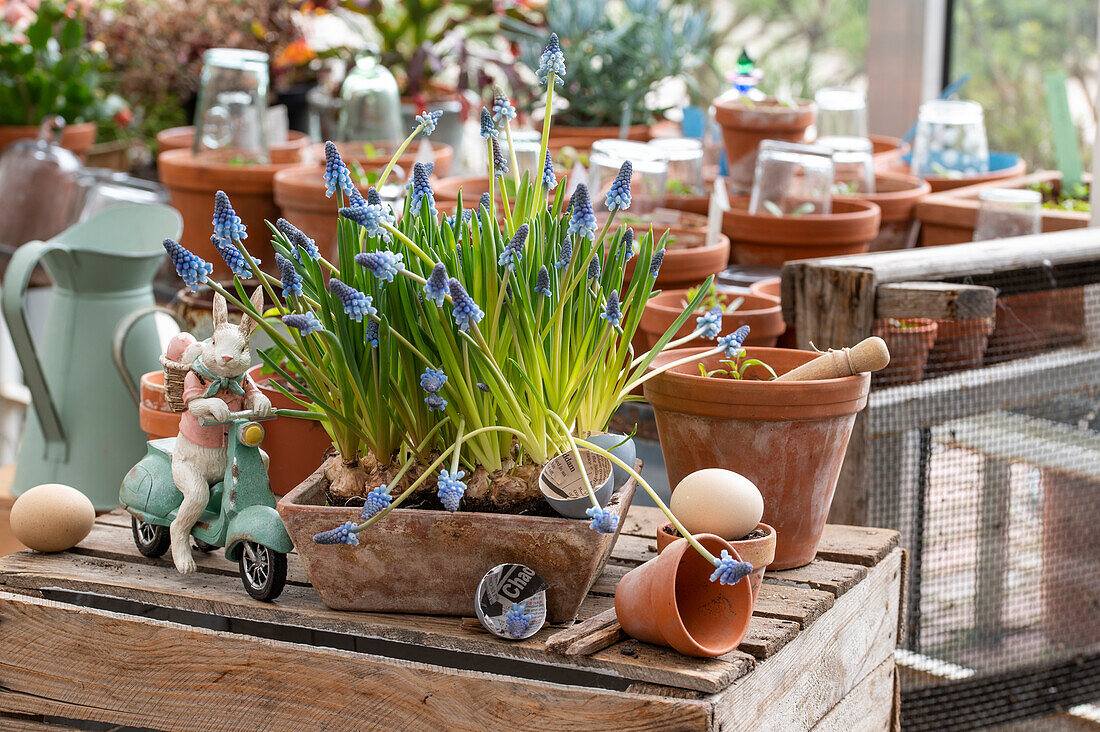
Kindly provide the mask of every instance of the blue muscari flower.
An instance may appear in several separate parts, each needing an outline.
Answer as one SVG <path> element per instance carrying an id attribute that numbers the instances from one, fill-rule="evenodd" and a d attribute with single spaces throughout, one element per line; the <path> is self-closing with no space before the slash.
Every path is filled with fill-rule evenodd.
<path id="1" fill-rule="evenodd" d="M 499 86 L 495 86 L 492 110 L 492 119 L 494 123 L 503 125 L 516 117 L 516 112 L 515 108 Z"/>
<path id="2" fill-rule="evenodd" d="M 552 33 L 540 57 L 536 74 L 539 78 L 540 83 L 546 84 L 551 74 L 556 77 L 556 81 L 562 83 L 566 73 L 565 60 L 560 47 L 559 39 L 556 33 Z"/>
<path id="3" fill-rule="evenodd" d="M 365 341 L 373 348 L 378 347 L 379 341 L 379 327 L 378 322 L 372 319 L 368 319 L 365 331 Z"/>
<path id="4" fill-rule="evenodd" d="M 386 250 L 372 252 L 365 252 L 355 255 L 354 260 L 373 274 L 377 279 L 392 283 L 394 276 L 404 269 L 402 253 L 396 253 Z"/>
<path id="5" fill-rule="evenodd" d="M 613 534 L 617 529 L 619 521 L 619 517 L 611 510 L 604 508 L 591 507 L 586 510 L 586 514 L 591 518 L 590 528 L 602 534 Z"/>
<path id="6" fill-rule="evenodd" d="M 427 395 L 424 400 L 428 407 L 429 411 L 444 411 L 448 404 L 447 400 L 442 397 L 438 394 L 433 393 Z"/>
<path id="7" fill-rule="evenodd" d="M 429 203 L 429 210 L 433 216 L 437 214 L 434 197 L 434 193 L 429 182 L 429 177 L 434 169 L 434 163 L 427 163 L 418 162 L 414 164 L 412 181 L 410 185 L 412 196 L 411 202 L 414 214 L 420 210 L 425 196 Z"/>
<path id="8" fill-rule="evenodd" d="M 459 510 L 459 504 L 467 487 L 460 481 L 466 474 L 460 470 L 451 475 L 446 469 L 440 471 L 437 481 L 437 494 L 446 510 L 453 512 Z"/>
<path id="9" fill-rule="evenodd" d="M 553 162 L 551 156 L 550 150 L 548 149 L 545 156 L 542 182 L 546 189 L 550 191 L 554 190 L 559 182 L 554 174 Z"/>
<path id="10" fill-rule="evenodd" d="M 480 196 L 477 212 L 479 220 L 481 219 L 482 211 L 489 212 L 491 209 L 492 200 L 487 191 Z"/>
<path id="11" fill-rule="evenodd" d="M 618 294 L 617 290 L 613 290 L 609 296 L 605 310 L 598 316 L 606 320 L 611 327 L 616 327 L 620 324 L 622 317 Z"/>
<path id="12" fill-rule="evenodd" d="M 392 497 L 386 484 L 382 484 L 366 494 L 364 503 L 361 514 L 361 520 L 365 522 L 390 505 L 392 501 Z"/>
<path id="13" fill-rule="evenodd" d="M 743 325 L 732 333 L 718 338 L 718 346 L 723 349 L 727 359 L 731 359 L 735 358 L 743 343 L 750 331 L 749 325 Z"/>
<path id="14" fill-rule="evenodd" d="M 485 139 L 494 138 L 498 136 L 498 131 L 493 121 L 491 113 L 483 106 L 480 116 L 480 135 Z"/>
<path id="15" fill-rule="evenodd" d="M 415 120 L 418 127 L 422 127 L 423 134 L 430 136 L 435 130 L 438 122 L 443 113 L 442 109 L 432 112 L 426 112 L 416 116 Z"/>
<path id="16" fill-rule="evenodd" d="M 373 305 L 371 296 L 366 295 L 336 278 L 332 277 L 329 281 L 329 290 L 340 299 L 344 306 L 344 313 L 357 322 L 361 322 L 364 316 L 373 316 L 377 314 L 377 310 Z"/>
<path id="17" fill-rule="evenodd" d="M 517 230 L 511 241 L 508 243 L 498 258 L 498 264 L 505 267 L 510 271 L 514 271 L 516 265 L 522 258 L 523 250 L 529 231 L 529 227 L 527 223 L 523 223 Z"/>
<path id="18" fill-rule="evenodd" d="M 447 377 L 445 373 L 442 369 L 434 370 L 429 367 L 420 376 L 420 380 L 421 388 L 426 392 L 431 394 L 438 393 L 447 381 Z"/>
<path id="19" fill-rule="evenodd" d="M 222 241 L 227 243 L 231 240 L 244 241 L 247 237 L 246 227 L 232 207 L 228 197 L 223 191 L 219 190 L 215 195 L 215 203 L 212 221 L 215 235 Z"/>
<path id="20" fill-rule="evenodd" d="M 294 254 L 295 258 L 299 260 L 298 249 L 304 250 L 309 257 L 315 260 L 319 258 L 320 254 L 313 239 L 310 238 L 284 218 L 279 218 L 276 223 L 276 228 L 285 235 L 295 249 Z"/>
<path id="21" fill-rule="evenodd" d="M 423 291 L 427 299 L 435 301 L 436 305 L 441 307 L 445 301 L 448 290 L 448 281 L 446 268 L 444 264 L 440 262 L 435 264 L 431 273 L 423 287 Z"/>
<path id="22" fill-rule="evenodd" d="M 730 555 L 728 550 L 723 549 L 718 564 L 709 578 L 711 582 L 717 581 L 723 585 L 734 585 L 752 573 L 753 567 L 750 563 L 737 560 Z"/>
<path id="23" fill-rule="evenodd" d="M 332 197 L 338 187 L 348 197 L 359 194 L 353 183 L 349 172 L 339 153 L 338 149 L 335 143 L 331 141 L 325 141 L 325 167 L 323 179 L 326 186 L 325 197 Z"/>
<path id="24" fill-rule="evenodd" d="M 543 265 L 538 273 L 536 283 L 535 292 L 549 298 L 552 293 L 550 287 L 550 279 L 547 267 Z"/>
<path id="25" fill-rule="evenodd" d="M 529 629 L 533 621 L 533 615 L 527 612 L 527 602 L 522 603 L 513 603 L 505 617 L 505 624 L 507 632 L 513 639 L 522 639 Z"/>
<path id="26" fill-rule="evenodd" d="M 173 239 L 167 238 L 163 240 L 163 245 L 178 275 L 192 292 L 196 291 L 198 284 L 207 282 L 208 277 L 213 271 L 213 265 L 189 251 Z"/>
<path id="27" fill-rule="evenodd" d="M 722 322 L 722 310 L 720 306 L 716 306 L 703 315 L 697 318 L 697 325 L 696 330 L 697 334 L 703 338 L 713 340 L 717 338 L 720 333 Z"/>
<path id="28" fill-rule="evenodd" d="M 460 330 L 467 331 L 472 323 L 480 322 L 484 316 L 484 313 L 465 290 L 460 282 L 454 278 L 450 278 L 448 284 L 454 310 L 454 318 Z"/>
<path id="29" fill-rule="evenodd" d="M 299 296 L 303 294 L 302 279 L 291 261 L 280 254 L 276 252 L 275 259 L 278 267 L 283 288 L 283 294 L 284 298 L 288 298 L 295 294 Z"/>
<path id="30" fill-rule="evenodd" d="M 589 265 L 587 276 L 590 279 L 596 279 L 600 277 L 601 271 L 601 266 L 598 254 L 594 253 Z"/>
<path id="31" fill-rule="evenodd" d="M 650 266 L 650 276 L 656 278 L 658 274 L 665 255 L 665 250 L 661 249 L 654 253 Z"/>
<path id="32" fill-rule="evenodd" d="M 302 314 L 290 314 L 282 316 L 282 322 L 288 326 L 296 329 L 300 331 L 302 336 L 306 336 L 322 329 L 322 324 L 314 313 L 309 312 Z"/>
<path id="33" fill-rule="evenodd" d="M 488 393 L 490 390 L 487 384 L 486 384 L 482 382 L 477 382 L 475 385 L 482 391 Z"/>
<path id="34" fill-rule="evenodd" d="M 573 247 L 572 240 L 568 237 L 563 241 L 558 260 L 554 264 L 555 268 L 562 269 L 568 266 L 571 262 L 573 251 Z"/>
<path id="35" fill-rule="evenodd" d="M 605 204 L 609 211 L 629 209 L 631 201 L 630 187 L 632 172 L 632 164 L 628 161 L 624 161 L 617 175 L 606 194 Z"/>
<path id="36" fill-rule="evenodd" d="M 589 239 L 594 239 L 597 223 L 590 201 L 588 188 L 586 184 L 582 183 L 577 186 L 573 194 L 571 204 L 572 211 L 567 230 L 567 235 L 578 234 Z"/>
<path id="37" fill-rule="evenodd" d="M 339 208 L 339 215 L 350 220 L 363 227 L 368 237 L 379 237 L 388 242 L 391 238 L 390 232 L 381 225 L 385 223 L 391 223 L 389 214 L 382 205 L 358 205 Z"/>
<path id="38" fill-rule="evenodd" d="M 368 187 L 366 198 L 366 203 L 370 205 L 375 205 L 382 206 L 383 202 L 379 193 L 374 186 Z"/>
<path id="39" fill-rule="evenodd" d="M 634 239 L 634 232 L 632 228 L 628 227 L 624 233 L 622 240 L 624 261 L 629 261 L 635 254 L 633 247 Z"/>
<path id="40" fill-rule="evenodd" d="M 494 137 L 492 140 L 492 152 L 494 173 L 496 177 L 502 177 L 510 172 L 509 164 L 501 149 L 498 139 Z"/>
<path id="41" fill-rule="evenodd" d="M 357 188 L 353 188 L 348 195 L 347 200 L 348 205 L 353 207 L 358 206 L 363 206 L 368 205 L 368 201 L 360 194 Z"/>
<path id="42" fill-rule="evenodd" d="M 221 241 L 216 234 L 211 236 L 211 242 L 214 247 L 234 274 L 242 279 L 250 279 L 253 275 L 248 262 L 244 256 L 231 241 Z"/>
<path id="43" fill-rule="evenodd" d="M 351 530 L 357 525 L 349 521 L 336 528 L 316 534 L 313 538 L 314 543 L 321 544 L 347 544 L 357 546 L 359 545 L 359 540 L 357 534 Z"/>

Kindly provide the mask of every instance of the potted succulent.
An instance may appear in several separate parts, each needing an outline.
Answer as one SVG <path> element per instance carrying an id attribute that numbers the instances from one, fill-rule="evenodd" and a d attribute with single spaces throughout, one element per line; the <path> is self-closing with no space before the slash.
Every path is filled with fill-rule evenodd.
<path id="1" fill-rule="evenodd" d="M 262 274 L 242 240 L 240 225 L 228 212 L 216 222 L 216 233 L 233 244 L 220 250 L 236 276 L 232 290 L 212 281 L 207 284 L 250 315 L 275 343 L 260 355 L 283 395 L 298 398 L 331 434 L 337 453 L 278 503 L 308 575 L 326 604 L 338 609 L 467 614 L 476 587 L 486 570 L 505 561 L 526 564 L 557 589 L 547 597 L 550 622 L 571 620 L 610 552 L 636 483 L 656 498 L 649 484 L 620 455 L 578 435 L 603 432 L 616 408 L 646 375 L 650 363 L 699 304 L 693 300 L 653 350 L 632 359 L 629 344 L 664 258 L 650 235 L 627 241 L 612 217 L 599 228 L 585 186 L 578 186 L 567 207 L 563 187 L 542 171 L 520 175 L 500 151 L 510 120 L 502 118 L 488 138 L 492 181 L 512 176 L 516 196 L 499 186 L 474 210 L 459 205 L 449 217 L 438 211 L 430 182 L 431 165 L 417 164 L 399 217 L 371 187 L 361 197 L 336 150 L 322 177 L 341 203 L 337 253 L 332 262 L 290 221 L 271 226 L 279 277 Z M 601 455 L 632 478 L 600 504 L 584 470 L 580 471 L 592 504 L 583 520 L 555 517 L 539 485 L 540 466 L 559 453 L 580 460 L 580 448 Z M 718 584 L 734 583 L 752 571 L 727 552 L 689 537 L 692 548 Z M 207 279 L 213 266 L 173 242 L 167 243 L 177 270 L 190 285 Z M 719 335 L 717 318 L 702 316 L 692 334 L 718 338 L 712 354 L 738 349 L 743 333 Z M 273 306 L 262 314 L 245 298 L 241 279 L 258 275 Z M 565 62 L 556 46 L 548 47 L 539 69 L 552 85 Z M 630 206 L 629 184 L 609 189 L 604 203 L 612 213 Z M 646 275 L 623 284 L 624 261 L 635 256 Z M 433 131 L 439 116 L 425 113 L 408 140 Z M 558 186 L 551 207 L 543 204 L 545 188 Z M 393 163 L 377 179 L 384 187 Z"/>
<path id="2" fill-rule="evenodd" d="M 102 87 L 107 56 L 105 45 L 88 39 L 84 5 L 50 0 L 27 2 L 15 0 L 4 7 L 4 22 L 0 24 L 0 65 L 4 70 L 0 83 L 0 152 L 15 140 L 37 137 L 40 123 L 48 116 L 59 115 L 67 122 L 59 143 L 83 159 L 95 141 L 97 122 L 112 117 L 111 102 Z"/>

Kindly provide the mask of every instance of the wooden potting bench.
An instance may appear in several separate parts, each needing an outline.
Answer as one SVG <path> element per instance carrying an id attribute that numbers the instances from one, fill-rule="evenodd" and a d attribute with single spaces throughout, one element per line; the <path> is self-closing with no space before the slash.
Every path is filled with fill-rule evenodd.
<path id="1" fill-rule="evenodd" d="M 897 730 L 898 710 L 894 655 L 904 600 L 906 557 L 894 531 L 840 526 L 828 527 L 816 560 L 805 568 L 766 574 L 748 636 L 737 650 L 717 659 L 695 659 L 624 637 L 614 620 L 613 595 L 616 583 L 629 569 L 655 556 L 654 532 L 661 519 L 656 509 L 634 508 L 630 512 L 610 562 L 581 609 L 579 626 L 545 628 L 528 641 L 510 643 L 483 632 L 473 619 L 332 611 L 324 607 L 292 554 L 286 591 L 274 604 L 255 602 L 243 592 L 235 565 L 217 553 L 197 555 L 200 571 L 184 578 L 165 560 L 146 560 L 134 549 L 128 516 L 119 511 L 99 517 L 90 536 L 72 551 L 49 555 L 23 551 L 0 559 L 0 730 L 103 729 L 204 730 L 492 730 L 518 728 L 553 730 Z"/>

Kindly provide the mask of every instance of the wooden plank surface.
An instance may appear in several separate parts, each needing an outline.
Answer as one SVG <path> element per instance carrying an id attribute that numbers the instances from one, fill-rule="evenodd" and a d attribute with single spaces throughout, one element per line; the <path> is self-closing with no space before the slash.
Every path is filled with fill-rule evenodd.
<path id="1" fill-rule="evenodd" d="M 896 670 L 892 655 L 867 676 L 813 727 L 813 732 L 880 732 L 891 729 L 893 722 L 893 707 Z"/>
<path id="2" fill-rule="evenodd" d="M 996 292 L 992 287 L 936 282 L 915 281 L 885 284 L 877 287 L 875 313 L 877 318 L 924 318 L 955 321 L 976 318 L 990 318 L 995 316 L 996 306 Z"/>

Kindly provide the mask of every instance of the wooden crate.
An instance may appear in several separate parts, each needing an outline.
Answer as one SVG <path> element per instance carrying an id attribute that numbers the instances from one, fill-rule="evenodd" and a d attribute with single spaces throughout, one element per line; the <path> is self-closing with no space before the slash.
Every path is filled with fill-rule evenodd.
<path id="1" fill-rule="evenodd" d="M 607 729 L 688 730 L 897 730 L 894 647 L 897 640 L 905 562 L 896 532 L 830 525 L 814 563 L 801 569 L 767 574 L 748 635 L 738 650 L 717 659 L 697 660 L 623 637 L 613 621 L 613 591 L 620 576 L 655 553 L 654 531 L 662 517 L 655 509 L 632 509 L 610 563 L 583 605 L 580 618 L 594 633 L 549 626 L 527 641 L 509 642 L 488 635 L 469 619 L 330 611 L 323 606 L 292 554 L 287 589 L 275 604 L 254 602 L 243 591 L 234 566 L 219 554 L 198 554 L 199 573 L 180 577 L 167 561 L 141 558 L 132 543 L 128 516 L 118 512 L 99 517 L 91 535 L 74 551 L 51 555 L 23 552 L 0 559 L 0 729 L 7 714 L 26 719 L 87 720 L 161 730 L 498 729 L 524 726 L 558 730 Z"/>

